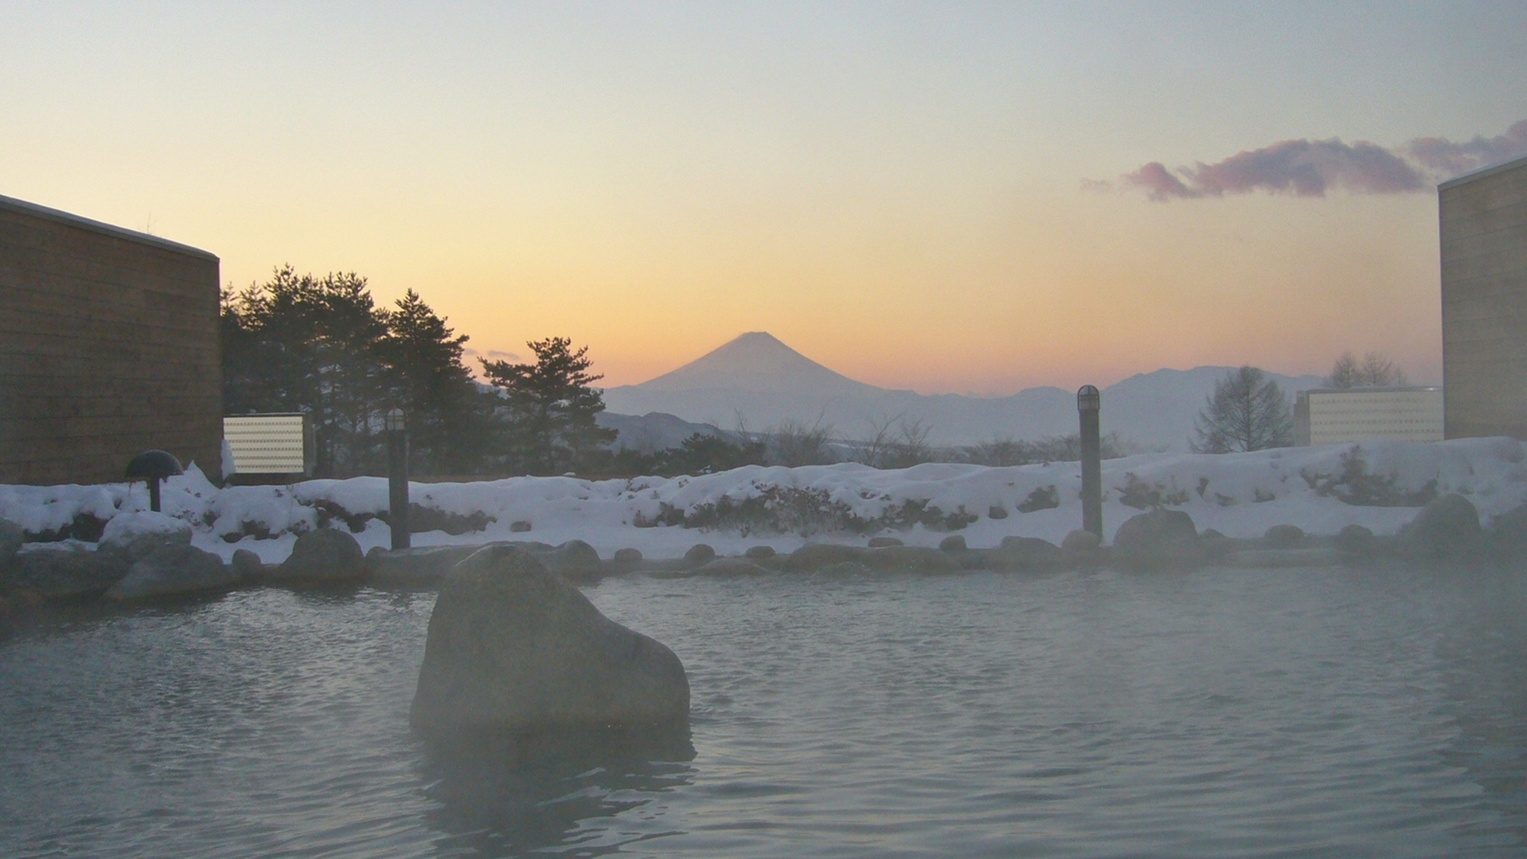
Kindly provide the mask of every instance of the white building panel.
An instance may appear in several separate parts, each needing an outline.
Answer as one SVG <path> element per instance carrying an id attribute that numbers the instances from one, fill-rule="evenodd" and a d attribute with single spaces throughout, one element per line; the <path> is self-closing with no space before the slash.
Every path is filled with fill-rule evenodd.
<path id="1" fill-rule="evenodd" d="M 226 473 L 259 474 L 305 474 L 310 470 L 305 414 L 260 414 L 223 417 L 224 438 L 234 461 L 231 469 L 225 467 Z"/>
<path id="2" fill-rule="evenodd" d="M 1444 436 L 1444 404 L 1443 389 L 1439 387 L 1410 387 L 1406 388 L 1360 388 L 1340 390 L 1311 390 L 1301 394 L 1308 417 L 1308 444 L 1316 445 L 1377 440 L 1440 441 Z"/>

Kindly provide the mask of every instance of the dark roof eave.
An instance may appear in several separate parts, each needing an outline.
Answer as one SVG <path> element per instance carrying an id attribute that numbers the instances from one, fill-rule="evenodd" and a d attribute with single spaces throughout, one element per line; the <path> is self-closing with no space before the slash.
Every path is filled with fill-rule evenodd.
<path id="1" fill-rule="evenodd" d="M 0 209 L 9 210 L 122 239 L 213 261 L 220 260 L 217 256 L 209 252 L 187 245 L 104 223 L 36 204 L 0 195 Z"/>
<path id="2" fill-rule="evenodd" d="M 1527 166 L 1527 155 L 1509 161 L 1466 173 L 1443 182 L 1437 186 L 1439 192 L 1446 190 L 1459 185 L 1475 181 L 1507 171 Z"/>

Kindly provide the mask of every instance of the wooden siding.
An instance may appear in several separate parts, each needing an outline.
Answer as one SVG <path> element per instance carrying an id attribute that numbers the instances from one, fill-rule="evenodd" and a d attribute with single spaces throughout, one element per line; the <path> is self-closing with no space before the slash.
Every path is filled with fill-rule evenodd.
<path id="1" fill-rule="evenodd" d="M 195 249 L 0 197 L 0 483 L 44 484 L 122 481 L 126 462 L 145 449 L 167 449 L 185 464 L 194 461 L 215 480 L 220 475 L 221 385 L 218 319 L 219 265 L 216 257 Z"/>
<path id="2" fill-rule="evenodd" d="M 1527 439 L 1527 158 L 1444 183 L 1439 190 L 1439 206 L 1446 436 L 1450 438 L 1504 435 Z"/>

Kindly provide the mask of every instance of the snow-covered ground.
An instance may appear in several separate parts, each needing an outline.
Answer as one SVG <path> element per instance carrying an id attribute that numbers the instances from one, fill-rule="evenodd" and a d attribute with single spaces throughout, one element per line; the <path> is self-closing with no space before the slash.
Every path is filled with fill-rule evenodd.
<path id="1" fill-rule="evenodd" d="M 753 466 L 705 476 L 594 481 L 565 477 L 526 477 L 471 483 L 412 484 L 411 501 L 444 514 L 493 518 L 484 528 L 453 536 L 440 530 L 413 534 L 414 546 L 526 539 L 555 544 L 575 538 L 590 542 L 605 558 L 621 547 L 634 547 L 650 558 L 677 557 L 700 541 L 727 555 L 763 543 L 788 552 L 809 540 L 862 543 L 872 534 L 865 524 L 907 518 L 905 511 L 950 514 L 972 521 L 957 530 L 972 548 L 996 546 L 1007 535 L 1035 536 L 1057 543 L 1081 521 L 1079 466 L 1075 462 L 1011 467 L 932 463 L 901 470 L 879 470 L 856 464 L 791 468 Z M 1484 522 L 1527 501 L 1527 471 L 1521 443 L 1504 437 L 1431 443 L 1377 442 L 1223 455 L 1150 454 L 1103 462 L 1105 535 L 1152 502 L 1188 512 L 1198 526 L 1234 537 L 1260 537 L 1273 524 L 1293 524 L 1312 534 L 1334 534 L 1347 524 L 1360 524 L 1381 535 L 1393 534 L 1414 517 L 1420 499 L 1434 492 L 1461 492 L 1476 504 Z M 345 527 L 336 510 L 357 521 L 387 509 L 387 482 L 382 478 L 308 481 L 288 487 L 215 487 L 194 467 L 163 486 L 164 512 L 192 523 L 194 544 L 228 558 L 239 547 L 253 550 L 269 563 L 285 559 L 297 533 L 318 525 L 324 509 L 335 527 Z M 148 492 L 142 483 L 52 487 L 0 486 L 0 518 L 14 520 L 30 533 L 57 532 L 83 514 L 102 521 L 148 509 Z M 952 531 L 915 524 L 884 530 L 911 545 L 935 545 Z M 355 535 L 364 549 L 389 545 L 389 527 L 373 517 Z M 735 523 L 703 528 L 650 524 L 679 517 Z M 768 518 L 793 522 L 794 530 L 779 534 L 757 524 Z M 853 523 L 859 530 L 818 530 L 826 522 Z M 754 513 L 750 519 L 714 515 L 729 510 Z M 1343 497 L 1402 506 L 1346 503 Z M 511 531 L 513 523 L 529 523 L 530 531 Z"/>

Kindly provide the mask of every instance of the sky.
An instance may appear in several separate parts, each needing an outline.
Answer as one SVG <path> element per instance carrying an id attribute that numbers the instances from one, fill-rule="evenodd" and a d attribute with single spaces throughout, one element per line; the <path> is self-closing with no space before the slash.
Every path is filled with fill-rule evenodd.
<path id="1" fill-rule="evenodd" d="M 301 272 L 358 271 L 383 305 L 414 289 L 483 357 L 527 359 L 526 341 L 562 335 L 587 348 L 606 385 L 641 383 L 749 331 L 768 331 L 806 355 L 862 382 L 922 392 L 1006 395 L 1034 385 L 1108 384 L 1156 368 L 1251 364 L 1287 374 L 1325 373 L 1341 352 L 1383 351 L 1420 383 L 1441 381 L 1436 182 L 1527 151 L 1527 3 L 1224 3 L 727 3 L 693 3 L 7 3 L 0 6 L 0 193 L 194 246 L 220 256 L 223 285 L 243 289 L 288 263 Z"/>

